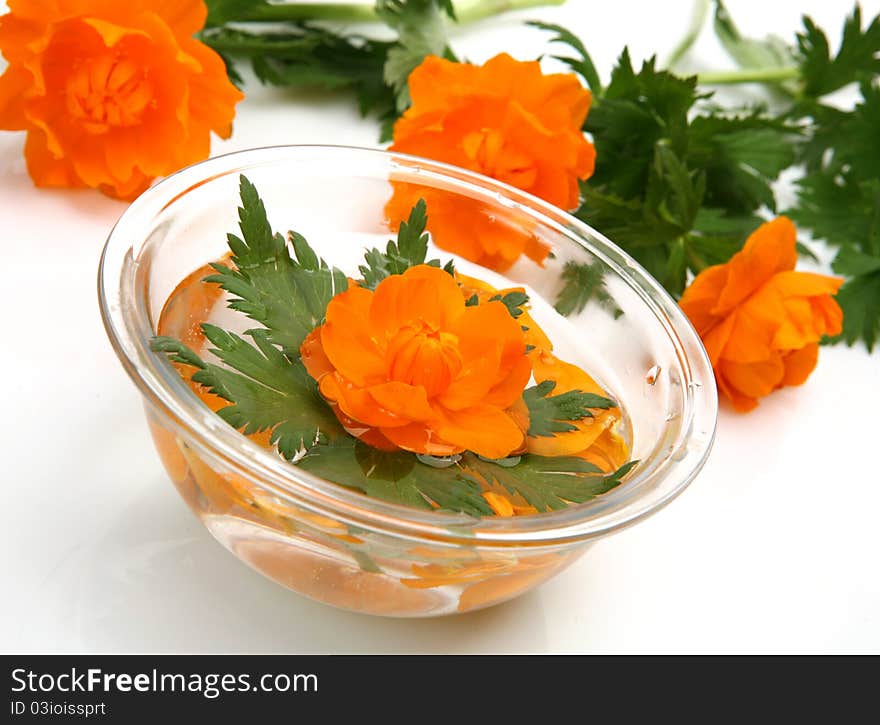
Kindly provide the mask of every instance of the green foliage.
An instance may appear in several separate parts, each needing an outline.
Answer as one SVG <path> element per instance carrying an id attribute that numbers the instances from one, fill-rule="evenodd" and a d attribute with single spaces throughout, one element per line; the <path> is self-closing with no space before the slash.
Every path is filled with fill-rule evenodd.
<path id="1" fill-rule="evenodd" d="M 540 512 L 557 510 L 573 503 L 583 503 L 618 486 L 636 462 L 630 462 L 611 474 L 604 474 L 594 465 L 580 458 L 570 457 L 551 458 L 526 454 L 514 465 L 503 465 L 482 459 L 470 453 L 464 453 L 451 466 L 439 468 L 421 463 L 414 454 L 403 452 L 383 452 L 349 438 L 342 438 L 328 445 L 318 445 L 297 464 L 314 474 L 343 484 L 376 498 L 426 509 L 441 510 L 468 514 L 476 517 L 492 515 L 493 511 L 481 494 L 485 485 L 499 485 L 512 494 L 519 494 Z"/>
<path id="2" fill-rule="evenodd" d="M 328 445 L 319 446 L 299 462 L 299 466 L 312 473 L 358 490 L 370 496 L 391 502 L 427 509 L 437 508 L 479 516 L 492 515 L 492 510 L 482 496 L 480 485 L 463 477 L 458 467 L 438 468 L 421 463 L 414 454 L 402 451 L 386 452 L 373 448 L 350 437 L 344 437 Z"/>
<path id="3" fill-rule="evenodd" d="M 551 395 L 557 384 L 552 380 L 545 380 L 539 384 L 525 390 L 523 394 L 523 399 L 529 411 L 530 419 L 529 436 L 538 437 L 551 437 L 559 433 L 573 431 L 578 428 L 570 422 L 594 417 L 591 409 L 608 409 L 616 406 L 615 402 L 603 396 L 578 390 L 573 390 L 555 395 Z"/>
<path id="4" fill-rule="evenodd" d="M 512 494 L 522 496 L 528 504 L 543 512 L 561 509 L 573 503 L 584 503 L 620 485 L 624 476 L 636 465 L 636 461 L 629 462 L 611 474 L 602 474 L 599 468 L 583 459 L 575 457 L 545 457 L 526 454 L 516 466 L 503 466 L 469 455 L 462 461 L 463 477 L 476 483 L 484 481 L 492 485 L 499 485 Z"/>
<path id="5" fill-rule="evenodd" d="M 575 214 L 619 244 L 676 296 L 681 294 L 689 277 L 710 265 L 727 261 L 758 223 L 757 210 L 776 208 L 771 183 L 795 159 L 791 141 L 796 131 L 792 125 L 755 108 L 732 114 L 705 104 L 706 95 L 698 89 L 695 77 L 685 78 L 657 69 L 654 59 L 645 62 L 637 73 L 633 67 L 628 52 L 624 51 L 613 71 L 610 84 L 597 99 L 584 128 L 592 134 L 597 153 L 596 173 L 582 187 L 582 204 Z M 580 309 L 595 293 L 597 270 L 570 266 L 565 271 L 565 283 L 556 307 L 567 314 Z"/>
<path id="6" fill-rule="evenodd" d="M 615 318 L 619 317 L 622 313 L 605 287 L 603 282 L 605 270 L 604 266 L 601 262 L 585 263 L 580 263 L 569 261 L 564 266 L 561 277 L 563 286 L 556 300 L 555 307 L 559 313 L 567 316 L 581 312 L 590 300 L 594 300 L 600 305 L 611 312 Z"/>
<path id="7" fill-rule="evenodd" d="M 319 395 L 315 383 L 298 360 L 292 361 L 271 344 L 265 330 L 251 330 L 252 343 L 212 325 L 205 324 L 201 327 L 214 347 L 208 351 L 219 358 L 225 365 L 208 364 L 181 342 L 165 337 L 155 337 L 151 349 L 168 354 L 171 360 L 197 368 L 191 378 L 231 404 L 218 410 L 218 416 L 247 435 L 271 429 L 270 440 L 288 461 L 313 447 L 321 440 L 340 435 L 342 431 L 335 417 Z"/>
<path id="8" fill-rule="evenodd" d="M 347 35 L 306 23 L 289 23 L 278 29 L 260 31 L 224 26 L 207 28 L 201 35 L 201 40 L 224 56 L 231 79 L 239 86 L 243 82 L 235 67 L 235 59 L 248 59 L 257 77 L 263 84 L 296 88 L 316 88 L 324 90 L 350 90 L 355 92 L 362 115 L 372 113 L 382 120 L 393 120 L 396 116 L 394 91 L 384 83 L 383 72 L 393 42 L 374 40 L 355 35 Z"/>
<path id="9" fill-rule="evenodd" d="M 880 74 L 880 16 L 874 18 L 863 32 L 860 7 L 856 5 L 851 15 L 846 19 L 838 52 L 832 58 L 826 34 L 807 15 L 803 19 L 804 30 L 797 35 L 798 60 L 803 82 L 803 94 L 809 97 L 818 98 L 833 92 L 853 82 L 870 81 Z"/>
<path id="10" fill-rule="evenodd" d="M 550 43 L 558 43 L 569 47 L 575 53 L 575 57 L 554 55 L 553 58 L 567 64 L 571 69 L 582 77 L 590 90 L 595 93 L 602 93 L 601 81 L 590 56 L 582 41 L 569 30 L 559 25 L 535 21 L 525 23 L 529 26 L 556 34 L 550 39 Z"/>
<path id="11" fill-rule="evenodd" d="M 503 303 L 508 310 L 511 316 L 515 319 L 521 316 L 524 311 L 521 307 L 528 303 L 529 299 L 528 295 L 520 291 L 512 291 L 503 295 L 499 294 L 495 295 L 488 300 L 491 301 L 499 301 Z"/>
<path id="12" fill-rule="evenodd" d="M 785 212 L 817 238 L 837 249 L 833 270 L 850 277 L 836 298 L 844 312 L 844 329 L 840 338 L 851 344 L 860 339 L 871 349 L 880 335 L 880 287 L 875 276 L 880 255 L 880 130 L 880 91 L 877 80 L 880 69 L 880 16 L 874 18 L 864 27 L 858 4 L 845 20 L 837 53 L 832 54 L 827 34 L 806 15 L 794 46 L 787 46 L 777 39 L 754 41 L 741 38 L 723 4 L 717 0 L 715 31 L 734 59 L 744 68 L 795 68 L 794 78 L 767 82 L 775 88 L 783 88 L 792 100 L 778 118 L 799 128 L 792 150 L 796 153 L 792 160 L 769 138 L 762 158 L 751 162 L 759 177 L 791 163 L 802 164 L 807 173 L 797 181 L 798 202 Z M 824 97 L 855 82 L 862 97 L 850 111 L 827 104 Z M 773 192 L 756 185 L 754 192 L 761 199 Z"/>
<path id="13" fill-rule="evenodd" d="M 287 20 L 283 6 L 263 0 L 210 0 L 207 26 L 198 37 L 223 56 L 230 79 L 239 87 L 244 83 L 235 63 L 241 58 L 249 61 L 258 79 L 267 85 L 328 90 L 347 90 L 355 92 L 362 115 L 373 113 L 382 123 L 382 141 L 389 139 L 394 120 L 409 106 L 408 76 L 426 55 L 433 54 L 455 59 L 448 45 L 444 15 L 455 20 L 454 9 L 450 0 L 377 0 L 375 14 L 396 33 L 396 40 L 381 40 L 335 30 L 303 20 Z M 332 8 L 321 6 L 322 13 L 332 19 Z M 251 22 L 246 31 L 240 27 L 241 21 Z M 260 26 L 252 21 L 268 21 L 270 26 Z"/>
<path id="14" fill-rule="evenodd" d="M 420 199 L 411 211 L 407 221 L 400 224 L 396 242 L 389 240 L 384 252 L 376 248 L 368 250 L 365 254 L 365 265 L 358 266 L 363 278 L 363 286 L 373 290 L 383 279 L 391 275 L 401 274 L 411 267 L 422 264 L 428 264 L 432 266 L 441 266 L 440 260 L 436 259 L 426 262 L 428 239 L 426 231 L 427 219 L 427 207 L 424 200 Z M 450 261 L 442 268 L 450 274 L 454 273 L 453 263 Z"/>
<path id="15" fill-rule="evenodd" d="M 396 110 L 402 113 L 411 103 L 408 85 L 409 74 L 429 55 L 445 56 L 454 59 L 454 55 L 449 47 L 444 16 L 455 19 L 451 0 L 378 0 L 376 4 L 377 13 L 398 35 L 397 43 L 389 49 L 383 69 L 383 77 L 386 84 L 394 90 L 396 98 Z"/>
<path id="16" fill-rule="evenodd" d="M 252 184 L 241 176 L 240 238 L 232 234 L 227 237 L 232 256 L 233 267 L 214 263 L 215 274 L 205 280 L 216 284 L 231 294 L 230 308 L 243 313 L 266 328 L 268 341 L 279 346 L 291 359 L 297 356 L 301 345 L 308 333 L 322 322 L 327 305 L 332 297 L 347 288 L 347 278 L 340 270 L 328 267 L 314 252 L 302 236 L 291 232 L 290 240 L 294 253 L 292 257 L 287 242 L 280 234 L 274 234 L 268 222 L 264 206 Z"/>

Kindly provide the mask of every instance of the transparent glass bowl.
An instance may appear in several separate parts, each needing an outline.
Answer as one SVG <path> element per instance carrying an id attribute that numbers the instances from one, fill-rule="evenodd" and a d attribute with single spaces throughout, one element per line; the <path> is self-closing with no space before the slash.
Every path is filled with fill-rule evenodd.
<path id="1" fill-rule="evenodd" d="M 255 569 L 292 590 L 344 609 L 389 616 L 432 616 L 485 607 L 526 592 L 568 565 L 597 539 L 643 519 L 678 495 L 701 469 L 711 446 L 717 417 L 717 399 L 711 367 L 698 336 L 676 304 L 637 263 L 592 228 L 536 198 L 482 176 L 423 159 L 374 150 L 321 146 L 287 146 L 251 150 L 218 157 L 185 169 L 148 190 L 127 209 L 109 236 L 99 272 L 100 303 L 106 329 L 118 356 L 142 394 L 154 442 L 168 474 L 191 509 L 222 544 Z M 592 501 L 556 512 L 510 518 L 483 518 L 419 510 L 380 501 L 306 473 L 240 434 L 208 409 L 165 358 L 149 350 L 165 302 L 184 277 L 226 252 L 225 235 L 236 228 L 239 176 L 242 172 L 254 182 L 264 199 L 273 227 L 300 231 L 327 261 L 353 274 L 366 244 L 389 234 L 383 211 L 394 185 L 415 184 L 453 198 L 480 202 L 492 222 L 529 231 L 553 250 L 543 267 L 523 257 L 502 276 L 478 272 L 497 286 L 528 285 L 534 307 L 549 311 L 562 285 L 561 272 L 566 262 L 601 264 L 605 284 L 622 316 L 593 301 L 552 334 L 559 356 L 580 363 L 621 402 L 630 422 L 632 457 L 641 461 L 621 486 Z"/>

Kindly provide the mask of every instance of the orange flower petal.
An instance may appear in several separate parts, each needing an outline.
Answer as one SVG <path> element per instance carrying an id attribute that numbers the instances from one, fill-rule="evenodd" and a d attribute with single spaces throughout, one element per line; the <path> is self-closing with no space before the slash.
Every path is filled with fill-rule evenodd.
<path id="1" fill-rule="evenodd" d="M 526 437 L 526 446 L 528 451 L 537 455 L 556 456 L 577 455 L 590 448 L 607 429 L 617 424 L 620 418 L 620 410 L 615 408 L 604 410 L 593 410 L 594 417 L 573 422 L 577 430 L 541 437 Z M 577 366 L 559 359 L 549 352 L 542 352 L 532 358 L 534 378 L 537 384 L 551 379 L 556 385 L 551 394 L 555 395 L 574 390 L 579 390 L 604 396 L 605 392 L 591 376 Z"/>
<path id="2" fill-rule="evenodd" d="M 780 385 L 784 377 L 785 369 L 780 355 L 775 355 L 767 360 L 751 363 L 738 363 L 725 360 L 721 362 L 721 372 L 728 384 L 749 398 L 759 398 L 767 395 Z"/>
<path id="3" fill-rule="evenodd" d="M 368 326 L 378 335 L 383 333 L 387 338 L 415 320 L 419 320 L 437 329 L 448 329 L 465 310 L 464 300 L 453 277 L 442 269 L 425 265 L 410 268 L 403 275 L 394 275 L 384 280 L 375 291 L 369 313 Z"/>
<path id="4" fill-rule="evenodd" d="M 333 373 L 322 378 L 319 383 L 319 388 L 322 395 L 329 400 L 337 404 L 345 415 L 369 427 L 379 427 L 383 428 L 408 425 L 409 421 L 379 407 L 374 399 L 366 389 L 360 388 L 343 378 L 337 373 Z"/>
<path id="5" fill-rule="evenodd" d="M 370 320 L 370 312 L 374 294 L 365 288 L 352 286 L 342 293 L 335 296 L 328 305 L 326 313 L 326 322 L 321 328 L 321 342 L 326 355 L 335 367 L 346 378 L 359 386 L 365 386 L 382 380 L 386 373 L 386 366 L 382 352 L 372 333 L 373 327 Z"/>
<path id="6" fill-rule="evenodd" d="M 77 187 L 83 185 L 67 158 L 58 158 L 49 151 L 44 134 L 35 128 L 28 133 L 25 143 L 25 157 L 29 174 L 36 185 L 43 187 Z"/>
<path id="7" fill-rule="evenodd" d="M 523 434 L 512 418 L 503 411 L 493 406 L 482 404 L 458 411 L 440 411 L 441 417 L 435 426 L 440 437 L 444 440 L 490 459 L 499 459 L 507 456 L 522 443 Z"/>
<path id="8" fill-rule="evenodd" d="M 321 327 L 314 329 L 304 340 L 300 349 L 300 357 L 309 375 L 317 381 L 319 381 L 326 375 L 336 370 L 326 354 L 322 344 Z"/>
<path id="9" fill-rule="evenodd" d="M 530 361 L 526 356 L 521 356 L 515 362 L 513 366 L 502 380 L 488 391 L 484 399 L 486 403 L 502 408 L 507 408 L 515 403 L 521 396 L 523 390 L 528 383 L 532 373 L 532 366 Z"/>
<path id="10" fill-rule="evenodd" d="M 783 357 L 784 369 L 784 375 L 780 385 L 787 386 L 794 386 L 803 384 L 815 368 L 818 361 L 819 343 L 812 343 L 800 349 L 791 351 Z"/>
<path id="11" fill-rule="evenodd" d="M 797 259 L 795 227 L 787 217 L 781 216 L 770 222 L 762 224 L 748 239 L 741 252 L 737 253 L 727 264 L 728 279 L 713 311 L 714 314 L 725 314 L 743 301 L 776 273 L 794 269 Z"/>
<path id="12" fill-rule="evenodd" d="M 395 381 L 391 381 L 368 387 L 368 392 L 379 406 L 396 416 L 412 421 L 427 421 L 434 417 L 434 412 L 428 401 L 424 388 L 418 387 Z"/>
<path id="13" fill-rule="evenodd" d="M 386 428 L 382 428 L 382 433 L 391 441 L 402 449 L 417 453 L 438 456 L 445 456 L 463 452 L 466 448 L 462 445 L 457 445 L 442 439 L 438 434 L 423 423 L 412 423 L 405 426 Z"/>

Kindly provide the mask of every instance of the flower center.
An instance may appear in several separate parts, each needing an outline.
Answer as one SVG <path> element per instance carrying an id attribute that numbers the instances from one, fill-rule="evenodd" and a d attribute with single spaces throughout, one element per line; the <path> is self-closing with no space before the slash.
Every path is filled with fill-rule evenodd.
<path id="1" fill-rule="evenodd" d="M 426 323 L 420 321 L 413 325 L 402 328 L 391 340 L 387 349 L 387 359 L 390 378 L 395 381 L 423 387 L 429 399 L 445 391 L 462 369 L 463 363 L 458 348 L 458 338 L 450 333 L 436 330 Z"/>
<path id="2" fill-rule="evenodd" d="M 96 134 L 103 133 L 113 127 L 126 127 L 138 124 L 145 109 L 153 103 L 153 86 L 146 77 L 146 70 L 125 59 L 108 54 L 91 58 L 73 70 L 67 81 L 66 94 L 67 108 L 72 117 L 80 121 L 87 131 Z"/>

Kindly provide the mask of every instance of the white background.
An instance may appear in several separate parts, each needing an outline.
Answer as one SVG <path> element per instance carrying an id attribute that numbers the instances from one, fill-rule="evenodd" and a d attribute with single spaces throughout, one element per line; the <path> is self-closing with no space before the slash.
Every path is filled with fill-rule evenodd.
<path id="1" fill-rule="evenodd" d="M 803 387 L 777 392 L 749 415 L 721 412 L 716 445 L 704 472 L 676 502 L 646 522 L 597 544 L 587 556 L 540 589 L 493 609 L 445 619 L 408 621 L 372 618 L 341 612 L 286 591 L 252 571 L 212 540 L 171 487 L 152 448 L 137 393 L 115 358 L 101 326 L 95 289 L 98 258 L 106 235 L 125 206 L 91 191 L 45 191 L 32 187 L 22 159 L 23 133 L 0 133 L 0 444 L 2 448 L 0 647 L 3 651 L 403 652 L 880 651 L 880 483 L 877 428 L 880 405 L 880 350 L 870 356 L 863 346 L 823 348 L 816 372 Z M 669 53 L 688 23 L 691 3 L 569 0 L 567 6 L 491 20 L 457 33 L 453 43 L 459 53 L 479 62 L 504 49 L 523 59 L 542 53 L 544 36 L 517 24 L 525 17 L 566 24 L 585 40 L 604 78 L 625 43 L 636 59 Z M 263 89 L 254 82 L 239 109 L 233 139 L 213 145 L 216 153 L 269 144 L 322 143 L 376 146 L 377 126 L 359 118 L 350 96 Z M 806 10 L 836 39 L 850 0 L 784 2 L 729 0 L 729 8 L 747 34 L 775 33 L 790 39 Z M 708 29 L 683 67 L 720 69 L 731 67 Z M 868 18 L 880 12 L 880 1 L 863 2 Z"/>

